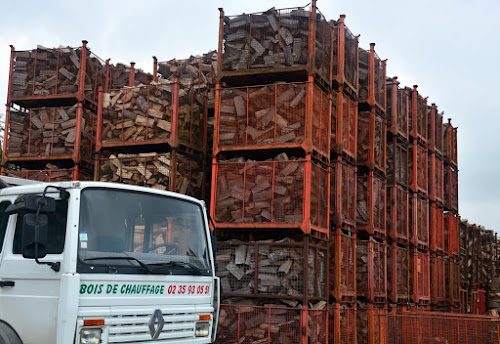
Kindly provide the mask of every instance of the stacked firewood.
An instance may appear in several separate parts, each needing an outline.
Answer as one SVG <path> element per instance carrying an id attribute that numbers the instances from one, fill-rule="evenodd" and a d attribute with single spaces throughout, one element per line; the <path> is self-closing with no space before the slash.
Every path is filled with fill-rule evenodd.
<path id="1" fill-rule="evenodd" d="M 127 87 L 117 90 L 113 90 L 104 94 L 103 103 L 103 128 L 102 137 L 103 141 L 133 141 L 156 140 L 161 139 L 165 140 L 169 139 L 172 129 L 172 85 L 156 85 L 158 86 L 136 87 Z"/>
<path id="2" fill-rule="evenodd" d="M 39 46 L 36 50 L 15 52 L 12 80 L 12 93 L 13 97 L 37 96 L 43 96 L 55 94 L 69 94 L 78 92 L 79 83 L 81 48 L 76 48 L 62 47 L 55 49 L 50 49 Z M 90 99 L 95 99 L 97 85 L 103 81 L 105 74 L 105 68 L 97 58 L 88 54 L 86 65 L 85 95 Z"/>
<path id="3" fill-rule="evenodd" d="M 118 89 L 129 85 L 130 67 L 125 65 L 122 63 L 117 63 L 116 65 L 110 64 L 109 82 L 108 89 Z M 146 85 L 150 84 L 153 79 L 153 75 L 145 72 L 140 69 L 134 69 L 134 85 L 137 86 L 141 85 Z"/>
<path id="4" fill-rule="evenodd" d="M 304 163 L 289 157 L 283 152 L 273 160 L 255 161 L 238 158 L 219 162 L 216 189 L 217 198 L 215 208 L 216 221 L 224 223 L 238 223 L 243 222 L 258 223 L 275 221 L 285 223 L 302 223 L 303 199 Z M 275 179 L 273 182 L 273 168 L 275 172 Z"/>
<path id="5" fill-rule="evenodd" d="M 261 14 L 243 15 L 224 18 L 224 53 L 222 57 L 223 70 L 228 71 L 270 67 L 304 65 L 308 62 L 309 20 L 310 12 L 303 9 L 279 12 L 273 8 Z"/>
<path id="6" fill-rule="evenodd" d="M 306 84 L 287 84 L 281 86 L 271 85 L 259 87 L 227 89 L 222 92 L 219 134 L 221 145 L 253 144 L 260 145 L 276 143 L 280 144 L 303 141 L 305 132 L 305 118 Z M 274 97 L 278 86 L 278 98 Z M 247 122 L 247 113 L 251 120 Z"/>
<path id="7" fill-rule="evenodd" d="M 76 114 L 78 105 L 67 107 L 39 108 L 22 111 L 11 110 L 10 114 L 8 138 L 7 156 L 11 158 L 18 157 L 51 156 L 58 156 L 71 155 L 75 150 L 75 145 L 77 118 Z M 92 150 L 93 134 L 93 122 L 96 116 L 89 110 L 83 107 L 83 114 L 81 126 L 81 139 L 82 157 L 90 159 Z"/>
<path id="8" fill-rule="evenodd" d="M 106 159 L 102 161 L 99 167 L 99 180 L 109 182 L 118 182 L 135 185 L 148 186 L 157 189 L 175 191 L 180 193 L 197 197 L 201 197 L 201 190 L 203 182 L 203 173 L 201 164 L 199 161 L 177 153 L 158 153 L 123 154 L 116 155 L 112 154 Z M 175 186 L 171 180 L 175 174 Z"/>
<path id="9" fill-rule="evenodd" d="M 324 296 L 325 276 L 326 250 L 318 249 L 311 249 L 307 260 L 309 285 L 305 284 L 306 278 L 304 271 L 304 248 L 289 237 L 278 241 L 270 240 L 255 242 L 219 242 L 216 258 L 218 275 L 221 279 L 222 292 L 228 294 L 271 294 L 277 297 L 281 295 L 294 297 L 298 299 L 284 299 L 280 302 L 295 308 L 299 303 L 299 298 L 305 294 L 310 296 L 317 295 Z M 255 285 L 256 258 L 258 258 L 258 270 L 257 285 Z M 315 281 L 319 282 L 315 286 Z"/>
<path id="10" fill-rule="evenodd" d="M 206 88 L 215 84 L 216 80 L 217 62 L 217 51 L 211 51 L 203 55 L 191 56 L 187 59 L 183 59 L 179 60 L 175 59 L 158 63 L 158 71 L 161 76 L 160 80 L 163 79 L 174 83 L 174 79 L 177 75 L 180 80 L 180 84 L 184 86 L 193 87 L 196 89 L 201 88 Z"/>
<path id="11" fill-rule="evenodd" d="M 69 181 L 73 180 L 73 169 L 62 168 L 51 163 L 47 163 L 42 170 L 26 170 L 24 169 L 8 170 L 4 173 L 8 176 L 21 178 L 43 182 L 54 182 Z M 78 180 L 85 180 L 89 181 L 93 179 L 91 174 L 80 171 L 78 174 Z"/>

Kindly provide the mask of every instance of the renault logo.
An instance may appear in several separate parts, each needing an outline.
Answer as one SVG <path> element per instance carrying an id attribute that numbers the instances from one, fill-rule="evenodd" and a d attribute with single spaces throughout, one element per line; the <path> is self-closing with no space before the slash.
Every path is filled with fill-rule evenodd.
<path id="1" fill-rule="evenodd" d="M 156 309 L 153 314 L 149 321 L 148 325 L 152 339 L 158 339 L 159 336 L 163 328 L 165 322 L 162 313 L 160 309 Z"/>

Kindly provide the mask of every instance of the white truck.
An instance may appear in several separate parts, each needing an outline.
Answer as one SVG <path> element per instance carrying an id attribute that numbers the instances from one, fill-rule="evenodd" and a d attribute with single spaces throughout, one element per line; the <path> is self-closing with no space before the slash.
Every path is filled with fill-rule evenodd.
<path id="1" fill-rule="evenodd" d="M 215 274 L 211 235 L 204 203 L 191 197 L 144 187 L 98 182 L 72 182 L 44 183 L 0 177 L 0 248 L 0 344 L 39 344 L 46 343 L 69 344 L 144 343 L 209 343 L 215 340 L 218 306 L 218 280 Z"/>

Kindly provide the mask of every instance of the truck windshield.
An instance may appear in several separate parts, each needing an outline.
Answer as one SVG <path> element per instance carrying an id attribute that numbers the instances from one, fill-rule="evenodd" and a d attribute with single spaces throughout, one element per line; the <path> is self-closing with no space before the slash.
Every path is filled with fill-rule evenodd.
<path id="1" fill-rule="evenodd" d="M 92 273 L 140 273 L 194 275 L 211 275 L 211 268 L 202 208 L 198 204 L 176 198 L 139 192 L 96 188 L 87 188 L 82 191 L 79 227 L 79 254 L 78 271 Z"/>

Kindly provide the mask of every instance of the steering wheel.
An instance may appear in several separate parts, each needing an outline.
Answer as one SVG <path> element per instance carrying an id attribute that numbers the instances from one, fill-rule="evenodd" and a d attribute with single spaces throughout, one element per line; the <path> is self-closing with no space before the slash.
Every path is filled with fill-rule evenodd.
<path id="1" fill-rule="evenodd" d="M 177 251 L 178 247 L 178 244 L 176 243 L 159 243 L 161 244 L 154 245 L 150 247 L 149 248 L 147 252 L 151 252 L 156 249 L 161 247 L 165 247 L 166 249 L 164 253 L 162 254 L 167 254 L 165 255 L 171 254 Z"/>

